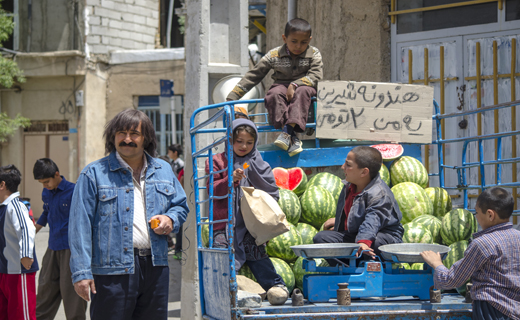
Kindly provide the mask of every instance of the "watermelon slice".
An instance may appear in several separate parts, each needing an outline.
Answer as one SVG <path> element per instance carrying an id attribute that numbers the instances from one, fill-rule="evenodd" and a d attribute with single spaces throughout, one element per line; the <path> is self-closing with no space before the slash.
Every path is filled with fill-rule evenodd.
<path id="1" fill-rule="evenodd" d="M 305 191 L 307 182 L 307 177 L 304 171 L 299 167 L 287 169 L 279 167 L 272 169 L 273 175 L 274 173 L 276 183 L 279 188 L 290 190 L 294 192 L 299 196 Z"/>
<path id="2" fill-rule="evenodd" d="M 380 151 L 382 155 L 383 161 L 390 161 L 394 160 L 398 158 L 403 154 L 404 150 L 404 148 L 399 144 L 379 144 L 370 146 Z"/>

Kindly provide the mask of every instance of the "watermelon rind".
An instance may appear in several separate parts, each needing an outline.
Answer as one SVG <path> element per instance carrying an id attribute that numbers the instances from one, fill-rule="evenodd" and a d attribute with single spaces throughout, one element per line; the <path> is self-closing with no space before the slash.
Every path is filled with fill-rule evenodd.
<path id="1" fill-rule="evenodd" d="M 291 190 L 279 188 L 279 198 L 278 203 L 280 207 L 285 214 L 288 222 L 292 224 L 297 224 L 301 216 L 301 208 L 300 201 L 297 195 Z"/>
<path id="2" fill-rule="evenodd" d="M 438 218 L 434 216 L 430 215 L 421 215 L 413 220 L 412 223 L 417 223 L 422 225 L 432 234 L 433 238 L 433 242 L 439 244 L 442 242 L 442 238 L 440 232 L 441 227 L 442 225 L 442 221 Z"/>
<path id="3" fill-rule="evenodd" d="M 327 219 L 335 217 L 336 207 L 336 203 L 331 193 L 323 187 L 317 186 L 310 186 L 301 197 L 300 201 L 302 208 L 302 213 L 301 220 L 306 223 L 307 223 L 318 229 Z"/>
<path id="4" fill-rule="evenodd" d="M 376 145 L 372 145 L 371 147 L 375 148 L 380 151 L 381 155 L 382 155 L 383 161 L 387 162 L 388 161 L 392 161 L 400 157 L 403 153 L 404 152 L 404 148 L 399 144 L 380 144 Z"/>
<path id="5" fill-rule="evenodd" d="M 209 225 L 205 224 L 201 226 L 202 231 L 201 233 L 202 243 L 204 247 L 209 247 Z"/>
<path id="6" fill-rule="evenodd" d="M 477 222 L 473 214 L 467 210 L 458 208 L 453 209 L 444 216 L 442 220 L 441 232 L 441 236 L 444 244 L 449 245 L 456 242 L 469 239 L 473 233 L 477 232 Z"/>
<path id="7" fill-rule="evenodd" d="M 302 239 L 298 231 L 294 225 L 290 224 L 290 230 L 282 234 L 275 237 L 268 242 L 266 249 L 267 254 L 271 257 L 276 257 L 284 260 L 289 263 L 289 262 L 293 262 L 298 258 L 294 252 L 290 247 L 302 244 Z"/>
<path id="8" fill-rule="evenodd" d="M 334 199 L 337 204 L 339 196 L 344 185 L 343 184 L 340 178 L 330 173 L 326 172 L 320 172 L 315 175 L 309 180 L 307 184 L 307 189 L 311 186 L 320 186 L 324 188 L 330 192 L 334 198 Z"/>
<path id="9" fill-rule="evenodd" d="M 302 244 L 314 244 L 313 240 L 314 236 L 318 233 L 318 230 L 312 226 L 306 223 L 301 222 L 296 225 L 296 228 L 300 234 L 300 235 L 302 239 Z"/>
<path id="10" fill-rule="evenodd" d="M 281 276 L 284 281 L 289 293 L 291 293 L 295 286 L 295 278 L 292 270 L 289 264 L 285 261 L 281 259 L 270 257 L 277 274 Z"/>
<path id="11" fill-rule="evenodd" d="M 275 178 L 276 185 L 280 188 L 287 189 L 292 191 L 299 196 L 305 192 L 306 188 L 307 180 L 307 176 L 303 169 L 298 167 L 286 169 L 281 167 L 277 167 L 272 170 L 273 174 Z M 301 180 L 294 186 L 289 185 L 292 177 L 297 174 L 301 176 Z"/>
<path id="12" fill-rule="evenodd" d="M 242 265 L 238 272 L 238 275 L 242 275 L 256 282 L 257 282 L 257 280 L 253 274 L 247 263 Z"/>
<path id="13" fill-rule="evenodd" d="M 442 219 L 446 213 L 452 209 L 452 204 L 451 197 L 445 189 L 438 187 L 430 187 L 425 189 L 426 193 L 427 193 L 431 200 L 433 205 L 433 215 L 437 217 Z"/>
<path id="14" fill-rule="evenodd" d="M 405 182 L 411 182 L 416 183 L 423 188 L 427 187 L 429 178 L 428 177 L 428 173 L 426 169 L 422 163 L 418 160 L 412 157 L 408 156 L 404 156 L 393 162 L 390 171 L 391 181 L 394 186 L 400 183 Z"/>
<path id="15" fill-rule="evenodd" d="M 433 244 L 433 236 L 427 228 L 422 225 L 417 223 L 412 222 L 406 224 L 403 226 L 404 230 L 402 241 L 405 243 L 420 243 Z"/>
<path id="16" fill-rule="evenodd" d="M 380 169 L 379 174 L 382 180 L 388 185 L 390 185 L 391 180 L 390 176 L 390 172 L 387 167 L 383 164 Z"/>
<path id="17" fill-rule="evenodd" d="M 303 293 L 303 276 L 307 274 L 317 274 L 320 272 L 307 272 L 304 270 L 302 265 L 305 258 L 301 257 L 298 257 L 298 258 L 295 262 L 292 268 L 295 279 L 295 287 L 299 288 Z M 316 258 L 318 259 L 314 259 L 316 264 L 316 266 L 320 266 L 323 263 L 324 259 Z"/>
<path id="18" fill-rule="evenodd" d="M 406 224 L 421 215 L 426 214 L 432 215 L 433 210 L 433 206 L 430 199 L 422 187 L 415 183 L 411 182 L 404 182 L 393 186 L 391 189 L 398 204 L 402 215 L 401 223 Z"/>
<path id="19" fill-rule="evenodd" d="M 464 240 L 453 243 L 449 245 L 449 247 L 451 249 L 448 253 L 446 257 L 443 261 L 443 263 L 446 267 L 446 268 L 450 269 L 454 263 L 458 261 L 464 257 L 464 254 L 467 249 L 468 245 L 468 241 Z"/>

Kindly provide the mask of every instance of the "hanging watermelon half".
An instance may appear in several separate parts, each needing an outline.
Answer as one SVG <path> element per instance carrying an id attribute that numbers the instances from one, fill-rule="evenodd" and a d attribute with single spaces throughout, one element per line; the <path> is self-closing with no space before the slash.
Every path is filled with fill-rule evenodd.
<path id="1" fill-rule="evenodd" d="M 285 189 L 293 191 L 296 195 L 300 196 L 305 191 L 307 183 L 307 176 L 303 170 L 299 167 L 287 169 L 279 167 L 275 167 L 272 171 L 274 175 L 276 183 L 279 188 Z"/>
<path id="2" fill-rule="evenodd" d="M 383 161 L 390 161 L 394 160 L 398 158 L 403 154 L 404 150 L 404 148 L 399 144 L 379 144 L 370 146 L 380 151 L 382 155 Z"/>

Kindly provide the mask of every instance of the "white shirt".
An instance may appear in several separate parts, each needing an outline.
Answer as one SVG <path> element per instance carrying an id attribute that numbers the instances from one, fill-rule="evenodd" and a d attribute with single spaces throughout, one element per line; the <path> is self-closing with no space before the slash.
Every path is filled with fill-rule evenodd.
<path id="1" fill-rule="evenodd" d="M 128 169 L 132 175 L 134 190 L 134 205 L 133 228 L 133 247 L 140 249 L 151 249 L 151 244 L 149 234 L 149 228 L 146 213 L 146 206 L 145 177 L 147 166 L 146 156 L 143 153 L 143 167 L 141 171 L 139 182 L 133 176 L 133 170 L 121 157 L 116 150 L 116 156 L 121 166 Z"/>

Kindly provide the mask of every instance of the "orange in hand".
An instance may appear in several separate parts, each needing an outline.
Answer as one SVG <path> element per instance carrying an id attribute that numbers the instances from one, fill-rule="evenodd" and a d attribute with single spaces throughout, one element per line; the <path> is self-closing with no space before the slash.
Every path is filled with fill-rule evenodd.
<path id="1" fill-rule="evenodd" d="M 152 219 L 150 222 L 152 230 L 153 229 L 154 229 L 158 227 L 160 223 L 160 220 L 158 219 Z"/>
<path id="2" fill-rule="evenodd" d="M 246 169 L 250 166 L 249 165 L 247 162 L 243 164 L 243 168 Z"/>

